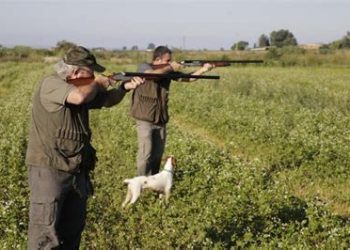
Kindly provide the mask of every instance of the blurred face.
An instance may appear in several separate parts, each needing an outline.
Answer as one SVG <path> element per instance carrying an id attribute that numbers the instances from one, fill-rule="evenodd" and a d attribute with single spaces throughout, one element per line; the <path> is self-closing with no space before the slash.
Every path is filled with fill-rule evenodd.
<path id="1" fill-rule="evenodd" d="M 67 77 L 67 82 L 71 83 L 77 86 L 82 85 L 84 85 L 92 83 L 94 80 L 94 71 L 86 67 L 79 67 L 78 69 L 74 71 L 71 75 Z"/>
<path id="2" fill-rule="evenodd" d="M 75 73 L 76 78 L 89 78 L 94 76 L 94 72 L 90 68 L 84 67 L 80 67 Z"/>
<path id="3" fill-rule="evenodd" d="M 172 58 L 171 54 L 167 53 L 165 55 L 164 53 L 161 57 L 157 57 L 153 62 L 154 65 L 167 64 L 169 64 L 171 62 Z"/>

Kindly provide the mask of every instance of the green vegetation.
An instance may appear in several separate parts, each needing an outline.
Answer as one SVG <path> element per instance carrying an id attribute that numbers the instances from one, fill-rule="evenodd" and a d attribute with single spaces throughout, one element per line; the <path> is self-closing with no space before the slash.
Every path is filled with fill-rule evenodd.
<path id="1" fill-rule="evenodd" d="M 136 172 L 135 160 L 137 148 L 134 124 L 128 115 L 129 97 L 116 107 L 99 111 L 92 111 L 91 122 L 93 133 L 93 143 L 97 150 L 99 161 L 94 174 L 95 194 L 89 201 L 87 226 L 83 236 L 82 249 L 166 248 L 208 248 L 225 249 L 230 247 L 297 248 L 347 248 L 350 243 L 350 192 L 348 184 L 350 159 L 350 133 L 348 126 L 350 119 L 350 73 L 346 68 L 326 65 L 307 67 L 283 67 L 274 65 L 272 58 L 268 66 L 240 66 L 215 69 L 215 74 L 221 75 L 221 81 L 198 81 L 192 84 L 174 83 L 171 88 L 169 133 L 166 154 L 174 154 L 178 161 L 170 204 L 165 207 L 152 192 L 144 192 L 138 202 L 126 212 L 120 208 L 127 189 L 122 183 L 123 179 L 134 176 Z M 4 249 L 25 248 L 28 217 L 28 194 L 27 175 L 24 160 L 30 111 L 31 96 L 37 81 L 51 70 L 49 65 L 41 63 L 25 63 L 1 62 L 0 67 L 0 188 L 0 244 Z M 104 58 L 108 71 L 133 70 L 135 66 L 112 63 L 108 58 Z M 336 57 L 340 54 L 326 54 L 321 57 L 347 64 Z M 202 57 L 220 58 L 221 54 L 208 53 Z M 312 55 L 299 53 L 296 58 L 307 58 Z M 195 56 L 176 53 L 177 58 Z M 255 54 L 243 54 L 245 58 L 256 58 Z M 279 60 L 293 60 L 282 55 Z"/>
<path id="2" fill-rule="evenodd" d="M 237 50 L 242 51 L 246 49 L 247 47 L 248 49 L 249 43 L 245 41 L 240 41 L 238 42 L 233 45 L 232 45 L 231 49 L 233 50 Z"/>
<path id="3" fill-rule="evenodd" d="M 340 39 L 333 42 L 328 45 L 328 48 L 331 48 L 335 50 L 338 49 L 349 49 L 350 47 L 350 32 L 348 31 L 345 36 L 344 36 Z"/>
<path id="4" fill-rule="evenodd" d="M 281 30 L 271 32 L 270 37 L 270 41 L 272 46 L 280 47 L 291 46 L 295 46 L 298 44 L 296 39 L 293 34 L 293 33 L 288 30 L 281 29 Z"/>

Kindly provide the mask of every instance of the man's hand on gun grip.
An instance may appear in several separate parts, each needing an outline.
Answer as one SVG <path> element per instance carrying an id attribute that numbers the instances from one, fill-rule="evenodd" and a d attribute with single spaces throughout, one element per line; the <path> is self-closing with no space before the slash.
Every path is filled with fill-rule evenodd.
<path id="1" fill-rule="evenodd" d="M 204 73 L 209 71 L 213 69 L 214 67 L 215 69 L 215 64 L 205 63 L 202 67 L 202 72 Z"/>
<path id="2" fill-rule="evenodd" d="M 97 75 L 95 78 L 94 82 L 98 85 L 104 89 L 106 89 L 112 84 L 113 80 L 108 77 L 104 75 Z"/>
<path id="3" fill-rule="evenodd" d="M 174 61 L 175 62 L 170 62 L 169 64 L 173 70 L 172 70 L 173 72 L 177 72 L 182 70 L 184 66 L 183 65 L 179 63 Z"/>
<path id="4" fill-rule="evenodd" d="M 131 90 L 136 88 L 142 84 L 146 83 L 145 82 L 145 79 L 140 77 L 132 77 L 131 80 L 128 81 L 123 83 L 124 88 L 127 92 L 127 90 Z"/>

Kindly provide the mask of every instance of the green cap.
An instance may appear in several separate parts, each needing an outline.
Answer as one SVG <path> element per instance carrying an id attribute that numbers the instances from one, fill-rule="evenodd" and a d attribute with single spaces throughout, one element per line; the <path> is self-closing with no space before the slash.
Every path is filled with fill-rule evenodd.
<path id="1" fill-rule="evenodd" d="M 88 67 L 93 70 L 97 72 L 101 72 L 105 71 L 105 67 L 102 66 L 97 63 L 96 60 L 95 56 L 87 49 L 81 46 L 75 46 L 71 48 L 70 48 L 64 56 L 63 61 L 67 64 L 71 65 L 84 66 Z"/>

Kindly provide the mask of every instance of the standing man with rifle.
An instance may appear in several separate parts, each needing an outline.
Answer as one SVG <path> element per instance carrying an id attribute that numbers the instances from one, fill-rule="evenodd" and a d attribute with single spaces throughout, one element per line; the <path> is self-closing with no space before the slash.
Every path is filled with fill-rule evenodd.
<path id="1" fill-rule="evenodd" d="M 137 76 L 122 83 L 118 89 L 108 89 L 111 79 L 102 75 L 95 77 L 93 72 L 102 72 L 106 69 L 98 64 L 94 56 L 85 47 L 77 46 L 70 49 L 61 61 L 55 65 L 56 73 L 43 79 L 39 84 L 33 98 L 33 102 L 29 140 L 26 156 L 26 164 L 29 168 L 30 208 L 29 215 L 29 236 L 28 249 L 79 249 L 81 234 L 85 225 L 87 197 L 92 191 L 89 173 L 94 168 L 96 161 L 95 151 L 90 143 L 91 135 L 89 124 L 89 109 L 99 109 L 103 107 L 110 107 L 119 103 L 123 98 L 127 90 L 134 89 L 145 81 Z"/>
<path id="2" fill-rule="evenodd" d="M 136 120 L 136 124 L 138 139 L 138 148 L 137 161 L 138 175 L 152 175 L 159 172 L 161 160 L 165 148 L 166 138 L 166 125 L 169 119 L 168 108 L 168 96 L 171 80 L 167 78 L 155 80 L 149 80 L 144 84 L 133 91 L 130 115 Z M 164 46 L 158 46 L 153 53 L 153 59 L 151 64 L 144 63 L 139 66 L 138 72 L 165 74 L 176 72 L 184 68 L 181 64 L 172 61 L 172 51 Z M 214 67 L 212 64 L 206 63 L 199 69 L 191 74 L 194 75 L 201 75 L 209 71 Z M 197 80 L 193 78 L 181 79 L 181 78 L 177 81 L 194 81 Z"/>

